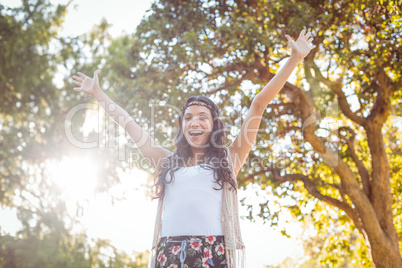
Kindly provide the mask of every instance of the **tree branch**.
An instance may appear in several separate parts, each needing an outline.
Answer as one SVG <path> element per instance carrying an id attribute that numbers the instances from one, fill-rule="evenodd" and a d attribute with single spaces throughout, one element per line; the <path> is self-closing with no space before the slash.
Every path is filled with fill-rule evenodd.
<path id="1" fill-rule="evenodd" d="M 292 174 L 280 175 L 280 169 L 272 169 L 273 180 L 276 182 L 281 184 L 285 182 L 291 182 L 302 181 L 307 191 L 313 196 L 318 199 L 338 208 L 344 211 L 347 215 L 355 224 L 359 231 L 363 234 L 363 226 L 357 211 L 346 203 L 339 200 L 323 194 L 319 192 L 312 181 L 306 175 L 300 174 Z"/>
<path id="2" fill-rule="evenodd" d="M 387 119 L 390 112 L 391 106 L 390 97 L 396 90 L 393 85 L 392 81 L 387 75 L 384 70 L 380 70 L 376 75 L 377 80 L 378 84 L 377 90 L 377 96 L 375 102 L 367 119 L 367 120 L 372 121 L 378 126 L 382 126 Z"/>
<path id="3" fill-rule="evenodd" d="M 37 2 L 33 8 L 32 12 L 30 9 L 30 3 L 29 5 L 28 1 L 23 1 L 24 7 L 26 11 L 28 14 L 28 15 L 25 19 L 25 20 L 24 24 L 25 23 L 29 25 L 29 19 L 31 19 L 31 18 L 34 14 L 38 12 L 37 10 L 38 8 L 42 2 L 40 1 Z"/>
<path id="4" fill-rule="evenodd" d="M 375 210 L 369 199 L 361 189 L 356 179 L 355 175 L 347 164 L 341 158 L 337 152 L 327 149 L 323 141 L 315 135 L 316 125 L 315 127 L 316 117 L 316 113 L 312 101 L 303 90 L 287 82 L 282 90 L 297 107 L 300 111 L 299 115 L 303 123 L 303 137 L 309 142 L 313 148 L 325 162 L 329 163 L 341 179 L 341 185 L 345 192 L 350 198 L 359 214 L 361 220 L 365 227 L 365 230 L 370 238 L 380 242 L 381 242 L 384 248 L 389 241 L 386 236 L 381 226 Z"/>
<path id="5" fill-rule="evenodd" d="M 314 70 L 314 74 L 313 79 L 323 83 L 338 96 L 339 104 L 342 111 L 349 119 L 360 125 L 364 125 L 365 121 L 365 118 L 357 115 L 357 114 L 351 111 L 350 106 L 344 93 L 342 90 L 342 86 L 341 81 L 333 81 L 323 76 L 321 71 L 315 63 L 312 57 L 307 57 L 304 62 L 306 70 L 310 69 Z"/>
<path id="6" fill-rule="evenodd" d="M 358 172 L 360 176 L 363 188 L 364 193 L 369 197 L 370 195 L 370 176 L 368 171 L 361 160 L 358 157 L 355 151 L 354 145 L 356 133 L 351 128 L 344 126 L 345 127 L 340 127 L 338 130 L 338 136 L 342 136 L 346 141 L 352 159 L 356 165 L 358 169 Z M 343 130 L 349 132 L 351 135 L 350 139 L 340 133 Z"/>
<path id="7" fill-rule="evenodd" d="M 226 79 L 225 83 L 222 86 L 216 89 L 206 92 L 206 94 L 211 95 L 212 95 L 220 91 L 221 91 L 230 87 L 239 87 L 244 80 L 248 80 L 247 79 L 252 77 L 254 75 L 252 74 L 248 72 L 247 71 L 244 75 L 237 79 L 234 79 L 235 82 L 233 83 L 228 83 Z"/>

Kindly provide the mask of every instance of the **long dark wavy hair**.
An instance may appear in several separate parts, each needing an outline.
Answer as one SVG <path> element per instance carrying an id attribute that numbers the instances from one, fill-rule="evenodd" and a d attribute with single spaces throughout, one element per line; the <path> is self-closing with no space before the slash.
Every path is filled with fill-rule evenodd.
<path id="1" fill-rule="evenodd" d="M 184 166 L 188 163 L 192 156 L 191 146 L 184 135 L 182 123 L 185 109 L 190 102 L 202 102 L 208 105 L 212 108 L 211 112 L 213 120 L 213 127 L 208 139 L 208 145 L 202 163 L 207 165 L 202 165 L 202 167 L 212 169 L 217 182 L 220 188 L 214 190 L 221 190 L 223 187 L 223 183 L 226 182 L 230 184 L 232 190 L 236 190 L 235 178 L 230 168 L 228 161 L 228 151 L 225 147 L 226 138 L 223 124 L 219 117 L 219 109 L 215 103 L 207 97 L 201 96 L 191 96 L 186 102 L 179 116 L 179 128 L 175 138 L 176 150 L 166 158 L 160 166 L 155 179 L 156 192 L 153 199 L 161 198 L 164 197 L 166 184 L 174 182 L 174 173 L 180 168 Z M 168 172 L 171 176 L 171 180 L 167 181 L 166 176 Z"/>

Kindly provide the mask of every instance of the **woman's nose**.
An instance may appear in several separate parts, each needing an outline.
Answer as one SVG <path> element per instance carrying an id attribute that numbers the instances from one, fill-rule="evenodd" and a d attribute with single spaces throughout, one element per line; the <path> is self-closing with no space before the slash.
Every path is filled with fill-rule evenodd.
<path id="1" fill-rule="evenodd" d="M 190 123 L 190 126 L 199 125 L 199 121 L 198 118 L 193 118 Z"/>

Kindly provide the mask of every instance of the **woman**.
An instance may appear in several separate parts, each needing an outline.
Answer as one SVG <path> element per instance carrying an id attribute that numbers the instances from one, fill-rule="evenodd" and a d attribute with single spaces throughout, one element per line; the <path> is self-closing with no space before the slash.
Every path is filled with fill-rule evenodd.
<path id="1" fill-rule="evenodd" d="M 205 97 L 191 97 L 186 101 L 179 118 L 179 129 L 175 141 L 177 149 L 171 152 L 155 143 L 152 137 L 138 125 L 134 121 L 127 112 L 113 102 L 100 88 L 98 76 L 99 70 L 95 71 L 93 79 L 81 73 L 72 77 L 77 87 L 73 89 L 92 95 L 113 119 L 125 129 L 144 155 L 158 172 L 156 183 L 156 196 L 159 200 L 152 251 L 151 267 L 244 267 L 244 245 L 241 237 L 239 224 L 236 176 L 244 163 L 255 140 L 263 113 L 270 101 L 275 97 L 300 61 L 315 47 L 312 43 L 311 33 L 302 30 L 296 42 L 286 35 L 293 53 L 285 64 L 264 88 L 254 98 L 238 135 L 230 146 L 226 147 L 222 123 L 219 119 L 219 109 L 212 101 Z"/>

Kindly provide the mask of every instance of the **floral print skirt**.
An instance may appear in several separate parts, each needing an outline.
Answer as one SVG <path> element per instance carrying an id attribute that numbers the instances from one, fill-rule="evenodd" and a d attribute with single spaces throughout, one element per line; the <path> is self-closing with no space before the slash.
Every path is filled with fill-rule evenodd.
<path id="1" fill-rule="evenodd" d="M 162 237 L 159 242 L 157 247 L 155 268 L 197 268 L 212 267 L 227 268 L 225 255 L 224 242 L 224 236 L 171 236 L 169 237 Z"/>

